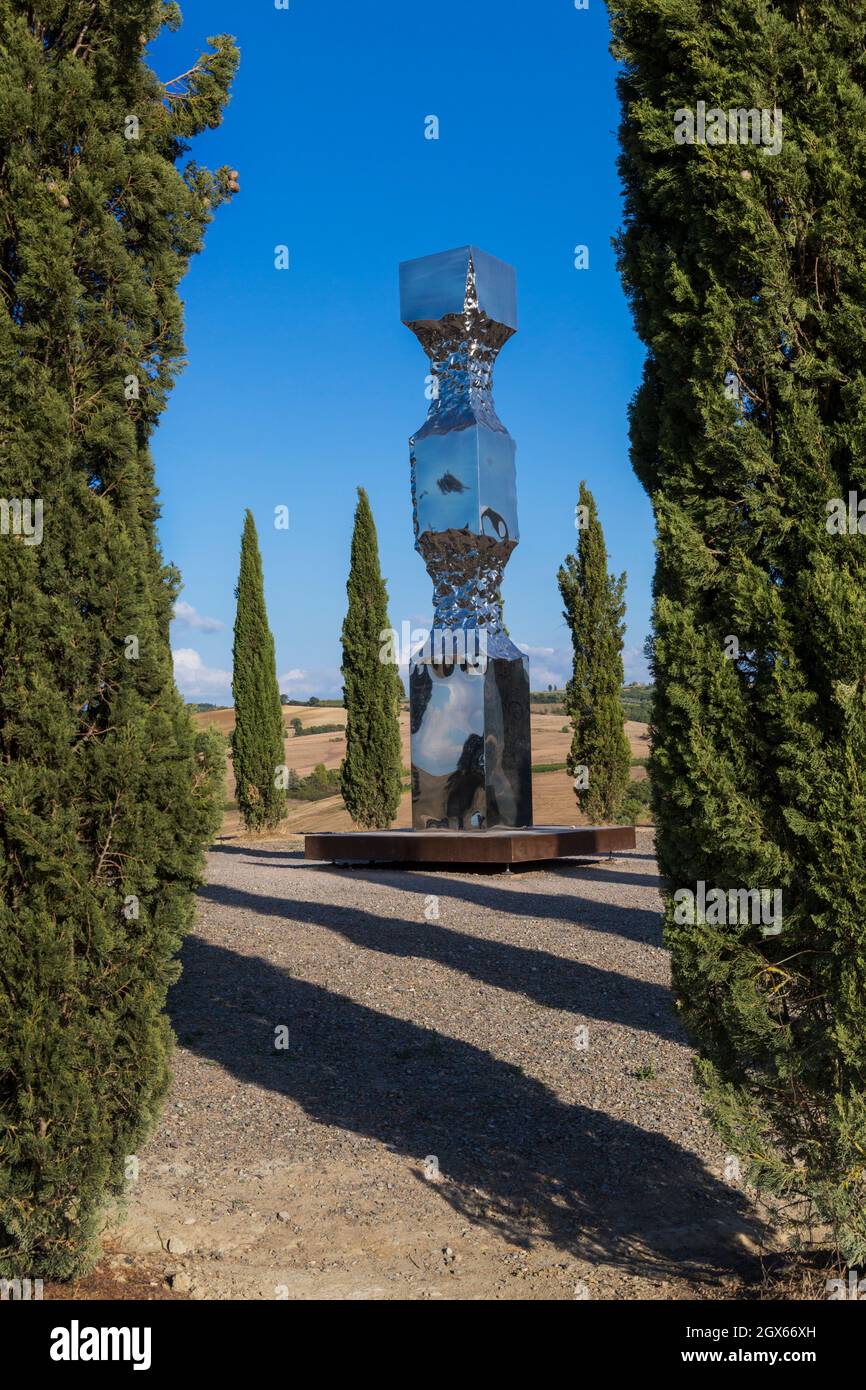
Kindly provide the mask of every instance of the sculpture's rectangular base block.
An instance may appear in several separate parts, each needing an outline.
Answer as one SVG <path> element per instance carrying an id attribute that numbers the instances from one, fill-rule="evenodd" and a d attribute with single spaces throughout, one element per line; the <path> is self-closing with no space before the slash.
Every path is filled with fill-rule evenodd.
<path id="1" fill-rule="evenodd" d="M 416 831 L 408 830 L 311 833 L 305 836 L 305 859 L 317 861 L 394 864 L 459 868 L 472 864 L 509 866 L 547 861 L 570 856 L 602 854 L 635 849 L 635 826 L 536 826 L 522 829 L 499 829 L 483 832 L 444 830 Z"/>
<path id="2" fill-rule="evenodd" d="M 410 669 L 411 771 L 413 828 L 417 832 L 440 830 L 476 832 L 495 829 L 532 826 L 532 793 L 528 659 L 513 647 L 514 657 L 491 657 L 482 671 L 465 664 L 415 663 Z"/>

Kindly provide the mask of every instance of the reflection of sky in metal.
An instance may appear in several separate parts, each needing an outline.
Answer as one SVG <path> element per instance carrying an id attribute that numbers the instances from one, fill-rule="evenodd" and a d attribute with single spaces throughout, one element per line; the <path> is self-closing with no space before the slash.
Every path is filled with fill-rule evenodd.
<path id="1" fill-rule="evenodd" d="M 467 529 L 476 535 L 482 530 L 501 539 L 518 540 L 515 474 L 515 443 L 508 434 L 477 426 L 445 434 L 416 434 L 414 448 L 418 532 Z M 506 536 L 495 532 L 490 524 L 482 525 L 481 515 L 487 507 L 502 518 L 507 528 Z M 456 487 L 447 481 L 443 490 L 442 481 L 449 473 L 462 486 Z"/>
<path id="2" fill-rule="evenodd" d="M 419 532 L 467 528 L 478 533 L 480 513 L 478 486 L 477 440 L 474 428 L 445 435 L 431 435 L 415 439 L 415 481 Z M 463 486 L 464 490 L 442 491 L 438 482 L 447 473 L 452 474 Z"/>
<path id="3" fill-rule="evenodd" d="M 412 761 L 414 765 L 435 776 L 451 773 L 456 767 L 467 738 L 472 734 L 484 735 L 484 675 L 473 675 L 454 668 L 450 677 L 440 677 L 431 669 L 432 691 L 420 728 L 412 738 Z"/>
<path id="4" fill-rule="evenodd" d="M 515 275 L 513 267 L 495 257 L 469 245 L 402 263 L 399 268 L 401 319 L 404 323 L 438 321 L 450 314 L 464 313 L 468 265 L 471 257 L 474 265 L 478 307 L 493 320 L 513 329 L 517 328 Z"/>

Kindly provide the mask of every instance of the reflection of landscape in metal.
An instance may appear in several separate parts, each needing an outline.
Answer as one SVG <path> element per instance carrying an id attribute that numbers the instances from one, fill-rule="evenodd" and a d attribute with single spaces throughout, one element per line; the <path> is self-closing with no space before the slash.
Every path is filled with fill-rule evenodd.
<path id="1" fill-rule="evenodd" d="M 415 544 L 434 583 L 434 629 L 479 629 L 485 634 L 486 665 L 413 660 L 410 668 L 413 822 L 415 828 L 479 829 L 532 824 L 528 662 L 503 629 L 500 591 L 504 568 L 518 540 L 514 443 L 494 411 L 491 374 L 499 350 L 517 328 L 514 268 L 469 246 L 400 265 L 401 318 L 413 331 L 430 359 L 434 385 L 426 421 L 410 441 Z"/>
<path id="2" fill-rule="evenodd" d="M 503 517 L 502 517 L 490 507 L 486 507 L 482 510 L 481 517 L 482 530 L 486 521 L 489 522 L 493 530 L 493 534 L 500 540 L 508 540 L 508 527 Z M 484 534 L 490 534 L 488 531 Z"/>

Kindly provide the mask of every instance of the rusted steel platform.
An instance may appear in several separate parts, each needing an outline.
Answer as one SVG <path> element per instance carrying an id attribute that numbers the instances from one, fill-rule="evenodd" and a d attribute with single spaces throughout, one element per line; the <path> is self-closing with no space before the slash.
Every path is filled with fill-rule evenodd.
<path id="1" fill-rule="evenodd" d="M 432 830 L 428 831 L 405 830 L 309 833 L 305 837 L 305 859 L 346 863 L 436 865 L 443 868 L 468 865 L 513 865 L 539 862 L 573 856 L 603 854 L 635 848 L 635 828 L 631 826 L 535 826 L 521 829 L 495 829 L 487 831 Z"/>

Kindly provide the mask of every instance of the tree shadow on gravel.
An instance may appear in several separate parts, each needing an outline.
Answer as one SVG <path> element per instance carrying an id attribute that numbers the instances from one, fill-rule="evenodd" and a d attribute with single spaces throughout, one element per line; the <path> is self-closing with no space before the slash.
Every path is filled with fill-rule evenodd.
<path id="1" fill-rule="evenodd" d="M 219 905 L 320 927 L 336 932 L 355 945 L 389 956 L 425 959 L 492 986 L 517 993 L 543 1006 L 652 1033 L 669 1040 L 685 1042 L 685 1035 L 672 1010 L 671 991 L 664 985 L 644 981 L 548 952 L 457 931 L 440 922 L 414 921 L 382 916 L 357 908 L 328 903 L 269 897 L 218 884 L 208 884 L 199 891 L 199 897 Z"/>
<path id="2" fill-rule="evenodd" d="M 256 845 L 243 845 L 215 842 L 209 846 L 208 852 L 229 855 L 258 855 L 276 859 L 304 860 L 304 849 L 290 849 L 286 848 L 274 849 Z"/>
<path id="3" fill-rule="evenodd" d="M 608 931 L 641 942 L 661 943 L 661 908 L 645 908 L 583 897 L 574 892 L 560 893 L 533 890 L 531 879 L 522 875 L 505 880 L 511 886 L 501 886 L 487 878 L 471 879 L 464 875 L 456 877 L 434 871 L 342 869 L 320 867 L 320 871 L 363 880 L 375 885 L 383 884 L 417 894 L 451 897 L 501 911 L 564 921 L 595 930 Z M 545 870 L 574 884 L 611 884 L 659 890 L 659 880 L 655 875 L 618 873 L 611 870 L 598 871 L 576 867 L 567 871 Z"/>
<path id="4" fill-rule="evenodd" d="M 660 878 L 657 873 L 641 872 L 630 873 L 606 867 L 606 860 L 603 864 L 581 865 L 571 865 L 561 864 L 553 866 L 546 871 L 553 876 L 571 881 L 612 882 L 631 887 L 650 888 L 660 892 Z"/>
<path id="5" fill-rule="evenodd" d="M 462 1216 L 527 1247 L 543 1237 L 574 1257 L 613 1264 L 652 1279 L 677 1275 L 706 1280 L 750 1264 L 736 1233 L 758 1237 L 759 1225 L 740 1193 L 714 1179 L 697 1157 L 658 1134 L 581 1106 L 565 1104 L 537 1080 L 479 1048 L 383 1014 L 284 972 L 258 957 L 241 955 L 191 935 L 183 945 L 183 976 L 170 995 L 171 1021 L 194 1053 L 215 1061 L 242 1083 L 269 1089 L 294 1100 L 315 1122 L 374 1139 L 413 1164 L 421 1183 L 425 1156 L 436 1155 L 442 1178 L 436 1190 Z M 283 1023 L 290 1028 L 291 1050 L 274 1051 L 274 1029 Z"/>

